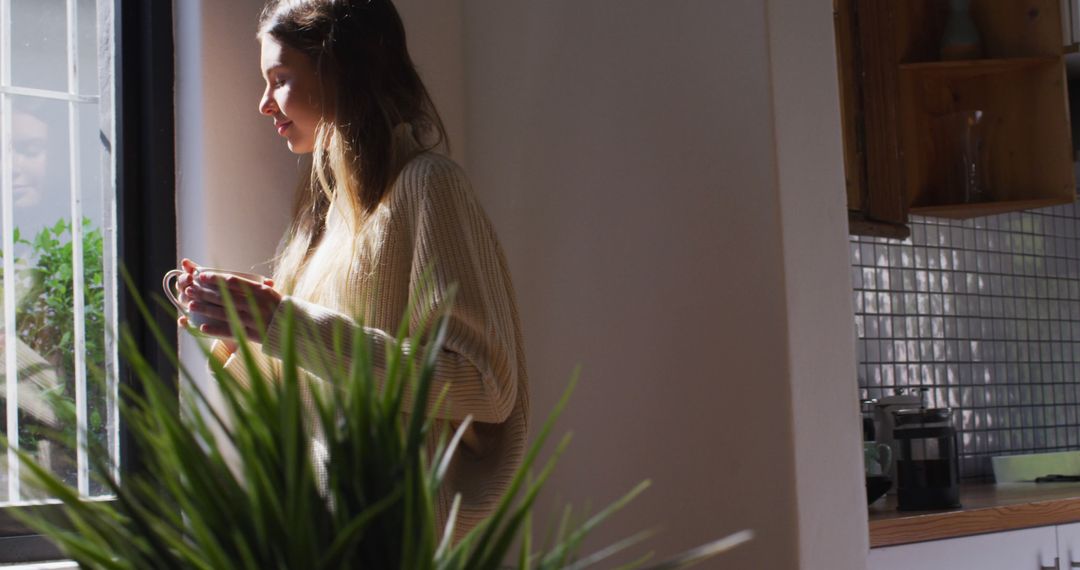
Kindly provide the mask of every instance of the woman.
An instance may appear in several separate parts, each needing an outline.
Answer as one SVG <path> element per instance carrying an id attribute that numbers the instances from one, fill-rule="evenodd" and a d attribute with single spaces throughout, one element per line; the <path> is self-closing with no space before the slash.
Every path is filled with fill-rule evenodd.
<path id="1" fill-rule="evenodd" d="M 297 330 L 319 331 L 296 339 L 301 367 L 314 378 L 327 376 L 320 363 L 336 363 L 329 339 L 334 327 L 369 336 L 377 362 L 400 325 L 409 296 L 428 272 L 431 285 L 419 301 L 419 314 L 441 311 L 450 288 L 456 285 L 445 344 L 437 363 L 433 397 L 449 385 L 448 406 L 430 412 L 454 430 L 470 414 L 473 418 L 435 505 L 440 523 L 444 522 L 455 493 L 463 495 L 455 533 L 459 538 L 493 510 L 521 460 L 527 429 L 529 398 L 520 326 L 506 262 L 492 227 L 456 163 L 430 150 L 445 140 L 445 129 L 408 55 L 402 21 L 389 0 L 280 0 L 267 6 L 260 20 L 261 65 L 267 85 L 259 106 L 294 153 L 314 155 L 307 181 L 298 192 L 292 223 L 277 257 L 273 279 L 258 283 L 226 278 L 228 293 L 240 299 L 250 287 L 256 309 L 240 304 L 240 317 L 249 337 L 262 345 L 259 366 L 269 372 L 282 355 L 282 313 L 292 310 Z M 179 280 L 193 312 L 217 321 L 200 327 L 201 332 L 219 337 L 211 352 L 241 378 L 243 367 L 227 324 L 215 273 L 200 272 L 196 283 L 194 262 L 183 260 L 188 273 Z M 427 445 L 435 447 L 434 429 Z M 421 326 L 414 316 L 411 328 Z"/>

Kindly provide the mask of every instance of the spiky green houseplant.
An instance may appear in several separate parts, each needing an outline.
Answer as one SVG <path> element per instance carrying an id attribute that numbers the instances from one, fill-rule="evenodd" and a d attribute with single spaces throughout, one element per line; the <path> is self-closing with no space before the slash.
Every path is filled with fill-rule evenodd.
<path id="1" fill-rule="evenodd" d="M 336 569 L 340 568 L 474 570 L 502 568 L 509 561 L 521 569 L 587 568 L 646 538 L 643 532 L 584 558 L 576 554 L 586 534 L 648 486 L 644 483 L 582 524 L 571 525 L 565 516 L 552 543 L 534 551 L 530 515 L 536 497 L 570 439 L 564 436 L 542 467 L 537 458 L 572 390 L 573 381 L 537 435 L 498 510 L 457 542 L 450 540 L 459 499 L 455 499 L 445 531 L 439 530 L 433 502 L 466 423 L 454 434 L 444 433 L 430 463 L 424 436 L 435 427 L 425 410 L 437 355 L 446 330 L 445 315 L 433 315 L 424 331 L 409 337 L 403 329 L 387 355 L 387 370 L 377 381 L 365 336 L 355 335 L 350 369 L 341 369 L 313 394 L 315 414 L 326 441 L 328 482 L 323 488 L 317 481 L 296 362 L 296 335 L 307 334 L 287 318 L 281 378 L 263 378 L 245 341 L 239 349 L 252 383 L 244 387 L 208 355 L 225 406 L 221 416 L 193 382 L 181 414 L 175 394 L 136 349 L 131 336 L 123 334 L 121 350 L 140 380 L 145 395 L 128 390 L 120 409 L 145 465 L 145 472 L 119 481 L 106 475 L 103 482 L 117 498 L 113 502 L 87 501 L 25 454 L 19 454 L 32 482 L 63 503 L 63 522 L 22 515 L 28 525 L 52 538 L 68 556 L 87 569 Z M 653 568 L 684 568 L 750 539 L 747 531 L 689 552 Z M 106 453 L 99 449 L 90 451 L 97 473 L 113 473 Z M 150 319 L 146 319 L 183 376 L 191 379 Z M 412 409 L 403 415 L 406 389 L 414 394 Z M 233 447 L 238 461 L 231 469 L 224 447 Z M 536 478 L 526 476 L 539 466 Z"/>

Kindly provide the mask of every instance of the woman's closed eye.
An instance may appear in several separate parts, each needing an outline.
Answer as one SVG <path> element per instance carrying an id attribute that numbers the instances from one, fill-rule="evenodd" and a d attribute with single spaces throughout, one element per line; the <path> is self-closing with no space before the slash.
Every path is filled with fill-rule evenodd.
<path id="1" fill-rule="evenodd" d="M 268 74 L 267 78 L 270 85 L 275 88 L 279 88 L 286 85 L 290 79 L 289 75 L 285 71 L 284 69 L 280 68 L 273 70 Z"/>

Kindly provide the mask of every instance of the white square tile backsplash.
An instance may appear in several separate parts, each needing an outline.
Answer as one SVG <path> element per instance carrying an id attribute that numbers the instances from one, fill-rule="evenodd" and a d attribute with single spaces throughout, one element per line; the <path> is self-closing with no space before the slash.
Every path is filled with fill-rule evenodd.
<path id="1" fill-rule="evenodd" d="M 1070 205 L 961 221 L 912 217 L 911 238 L 905 241 L 852 237 L 850 247 L 857 341 L 858 381 L 862 397 L 876 398 L 903 388 L 925 388 L 926 405 L 954 407 L 954 421 L 960 434 L 961 474 L 966 479 L 988 478 L 991 474 L 990 455 L 1070 450 L 1080 448 L 1080 210 Z"/>

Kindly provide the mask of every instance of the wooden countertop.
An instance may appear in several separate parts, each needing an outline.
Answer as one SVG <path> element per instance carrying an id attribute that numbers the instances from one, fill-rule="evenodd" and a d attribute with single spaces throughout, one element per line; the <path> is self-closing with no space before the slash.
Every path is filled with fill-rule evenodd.
<path id="1" fill-rule="evenodd" d="M 891 495 L 874 503 L 869 510 L 870 544 L 872 548 L 1048 525 L 1062 524 L 1080 521 L 1080 483 L 1009 483 L 1001 484 L 963 485 L 960 494 L 961 508 L 943 511 L 901 512 L 896 510 L 895 495 Z"/>

